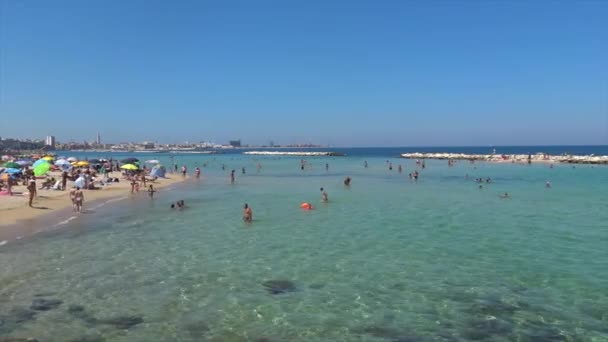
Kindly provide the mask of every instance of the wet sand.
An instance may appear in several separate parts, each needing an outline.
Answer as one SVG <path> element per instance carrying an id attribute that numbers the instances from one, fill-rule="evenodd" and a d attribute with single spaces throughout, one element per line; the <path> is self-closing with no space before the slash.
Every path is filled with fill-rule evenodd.
<path id="1" fill-rule="evenodd" d="M 0 196 L 0 243 L 31 235 L 43 230 L 48 226 L 58 223 L 74 214 L 69 196 L 69 191 L 74 183 L 69 180 L 65 191 L 55 190 L 38 190 L 37 196 L 33 202 L 33 207 L 28 206 L 29 195 L 25 185 L 13 186 L 13 196 Z M 83 214 L 100 203 L 131 196 L 147 198 L 147 189 L 140 188 L 139 193 L 131 194 L 131 186 L 128 180 L 122 179 L 117 183 L 111 183 L 96 190 L 84 190 L 85 201 L 83 207 Z M 146 182 L 146 185 L 153 184 L 155 189 L 160 189 L 185 180 L 181 175 L 171 174 L 165 179 L 160 178 L 152 182 Z M 55 179 L 60 179 L 60 173 L 50 173 Z M 121 178 L 117 171 L 108 176 Z M 38 187 L 43 180 L 37 180 Z M 41 224 L 48 221 L 50 224 Z"/>

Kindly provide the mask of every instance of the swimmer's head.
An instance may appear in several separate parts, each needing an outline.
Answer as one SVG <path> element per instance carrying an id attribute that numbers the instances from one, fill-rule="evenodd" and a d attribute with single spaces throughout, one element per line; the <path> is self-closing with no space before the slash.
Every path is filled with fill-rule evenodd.
<path id="1" fill-rule="evenodd" d="M 245 210 L 246 209 L 248 208 L 248 204 L 246 202 L 244 205 Z"/>
<path id="2" fill-rule="evenodd" d="M 173 202 L 170 206 L 172 209 L 175 208 L 175 204 Z"/>
<path id="3" fill-rule="evenodd" d="M 323 191 L 325 189 L 322 187 L 321 186 L 320 191 Z"/>

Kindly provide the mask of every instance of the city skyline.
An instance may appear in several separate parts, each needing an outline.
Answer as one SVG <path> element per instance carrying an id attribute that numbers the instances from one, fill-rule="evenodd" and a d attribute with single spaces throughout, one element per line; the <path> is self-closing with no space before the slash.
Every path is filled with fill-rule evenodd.
<path id="1" fill-rule="evenodd" d="M 164 143 L 207 140 L 224 143 L 237 137 L 253 145 L 267 144 L 271 140 L 281 144 L 310 143 L 335 146 L 482 146 L 509 145 L 608 145 L 608 12 L 608 2 L 460 3 L 387 2 L 380 5 L 372 1 L 284 3 L 265 1 L 229 5 L 205 2 L 106 2 L 94 5 L 70 1 L 52 4 L 41 1 L 0 3 L 0 28 L 2 55 L 0 59 L 0 135 L 18 138 L 56 136 L 58 140 L 95 141 L 99 131 L 105 141 L 156 141 Z M 36 124 L 23 126 L 24 117 Z"/>

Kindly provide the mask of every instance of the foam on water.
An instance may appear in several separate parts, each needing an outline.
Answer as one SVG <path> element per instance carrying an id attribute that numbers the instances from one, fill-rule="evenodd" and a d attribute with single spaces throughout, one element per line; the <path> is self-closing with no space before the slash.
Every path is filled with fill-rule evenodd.
<path id="1" fill-rule="evenodd" d="M 148 341 L 253 340 L 265 337 L 271 340 L 310 341 L 484 340 L 491 341 L 607 341 L 608 274 L 605 270 L 608 209 L 608 167 L 532 166 L 460 163 L 451 169 L 443 162 L 429 161 L 418 182 L 409 181 L 407 174 L 416 167 L 412 161 L 393 159 L 394 171 L 388 172 L 384 158 L 367 158 L 371 168 L 363 169 L 363 158 L 314 158 L 312 170 L 299 171 L 299 158 L 259 158 L 229 155 L 190 157 L 190 169 L 207 162 L 202 179 L 159 191 L 154 198 L 123 199 L 65 224 L 63 229 L 4 245 L 0 252 L 0 319 L 10 323 L 16 309 L 27 309 L 35 298 L 58 299 L 64 301 L 58 308 L 42 312 L 23 322 L 0 325 L 0 336 L 27 336 L 50 342 L 96 337 L 114 341 Z M 248 225 L 241 220 L 242 205 L 247 201 L 254 209 L 254 222 Z M 171 202 L 184 199 L 188 208 L 181 211 L 168 209 Z M 475 177 L 491 178 L 495 181 L 478 190 Z M 315 211 L 303 211 L 298 207 L 303 200 L 315 204 Z M 320 186 L 327 190 L 330 203 L 321 203 Z M 341 181 L 347 174 L 353 178 L 352 186 L 346 189 Z M 231 186 L 228 172 L 237 169 L 237 183 Z M 512 199 L 501 199 L 497 196 L 507 190 Z M 398 164 L 405 165 L 403 175 L 396 172 Z M 548 179 L 554 185 L 550 190 L 543 187 Z M 264 165 L 260 173 L 255 172 L 258 161 Z"/>

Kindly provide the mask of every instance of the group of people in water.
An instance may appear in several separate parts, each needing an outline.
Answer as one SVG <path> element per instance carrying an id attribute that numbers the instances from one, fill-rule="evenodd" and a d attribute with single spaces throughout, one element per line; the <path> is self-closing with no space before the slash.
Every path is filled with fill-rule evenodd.
<path id="1" fill-rule="evenodd" d="M 249 204 L 245 202 L 243 209 L 242 220 L 249 223 L 253 221 L 253 210 Z M 329 196 L 324 187 L 320 187 L 321 197 L 321 203 L 329 203 Z M 480 189 L 483 187 L 482 183 L 489 184 L 493 182 L 490 177 L 484 178 L 475 178 L 475 182 L 479 184 Z M 312 164 L 301 158 L 299 165 L 301 170 L 312 169 Z M 416 181 L 420 177 L 420 173 L 417 169 L 407 175 L 410 179 Z M 171 204 L 172 209 L 181 209 L 185 208 L 183 200 Z M 308 202 L 304 202 L 299 206 L 305 210 L 313 210 L 314 206 Z M 232 169 L 229 174 L 231 184 L 234 184 L 236 180 L 236 170 Z M 426 164 L 424 160 L 416 160 L 416 166 L 421 169 L 426 169 Z M 350 187 L 352 180 L 350 176 L 346 176 L 343 181 L 344 186 Z M 499 198 L 505 199 L 512 198 L 507 191 L 499 195 Z M 200 178 L 201 171 L 199 167 L 196 167 L 194 174 L 196 178 Z M 393 163 L 387 159 L 386 164 L 389 170 L 393 170 Z M 453 167 L 457 162 L 453 160 L 448 160 L 448 166 Z M 182 175 L 186 176 L 187 172 L 187 168 L 184 164 L 182 168 Z M 150 184 L 149 194 L 152 198 L 155 191 Z M 369 168 L 368 162 L 364 161 L 363 168 Z M 329 163 L 325 163 L 325 170 L 329 172 Z M 400 173 L 404 170 L 401 165 L 398 165 L 398 170 Z M 257 163 L 258 174 L 261 169 L 261 164 Z M 241 173 L 246 174 L 245 167 L 241 167 Z M 547 181 L 545 186 L 550 189 L 551 183 Z M 226 165 L 222 163 L 222 170 L 226 170 Z M 469 179 L 468 173 L 464 179 Z"/>

